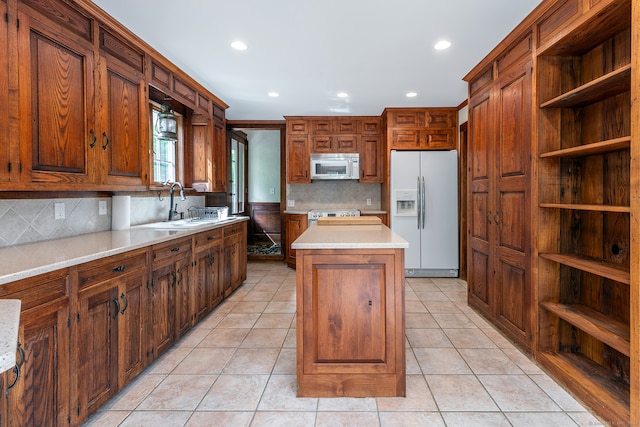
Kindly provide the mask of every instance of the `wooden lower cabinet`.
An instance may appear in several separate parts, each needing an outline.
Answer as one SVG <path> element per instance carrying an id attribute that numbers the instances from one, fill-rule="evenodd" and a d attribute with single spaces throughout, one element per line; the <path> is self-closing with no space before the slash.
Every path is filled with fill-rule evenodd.
<path id="1" fill-rule="evenodd" d="M 77 379 L 77 398 L 78 402 L 77 415 L 80 419 L 84 419 L 96 410 L 140 372 L 145 365 L 146 352 L 144 346 L 145 293 L 147 281 L 147 249 L 136 251 L 110 257 L 95 262 L 82 265 L 78 269 L 78 309 L 74 317 L 78 327 L 76 348 L 81 349 L 76 355 Z"/>
<path id="2" fill-rule="evenodd" d="M 246 245 L 246 221 L 233 227 L 227 227 L 224 231 L 224 254 L 223 279 L 224 297 L 230 295 L 233 291 L 239 287 L 246 278 L 246 264 L 247 260 Z"/>
<path id="3" fill-rule="evenodd" d="M 17 426 L 79 425 L 220 303 L 224 297 L 222 285 L 223 265 L 230 266 L 226 274 L 231 292 L 246 279 L 246 221 L 63 269 L 0 286 L 0 298 L 22 300 L 19 336 L 19 347 L 25 354 L 17 356 L 20 373 L 17 380 L 13 369 L 0 375 L 0 388 L 7 397 L 0 399 L 0 427 Z"/>
<path id="4" fill-rule="evenodd" d="M 68 425 L 71 416 L 70 391 L 70 330 L 69 271 L 64 269 L 0 286 L 0 298 L 20 299 L 22 303 L 18 344 L 22 352 L 18 356 L 19 373 L 17 381 L 13 371 L 8 371 L 4 376 L 6 386 L 3 390 L 2 400 L 6 400 L 4 412 L 0 412 L 4 426 L 27 426 Z"/>
<path id="5" fill-rule="evenodd" d="M 406 396 L 405 361 L 404 301 L 404 249 L 298 249 L 296 286 L 297 302 L 297 377 L 299 397 L 359 397 Z"/>
<path id="6" fill-rule="evenodd" d="M 286 250 L 285 259 L 288 266 L 292 268 L 296 268 L 296 250 L 291 249 L 291 245 L 308 227 L 308 218 L 307 214 L 286 214 L 285 223 L 286 242 L 285 249 Z"/>

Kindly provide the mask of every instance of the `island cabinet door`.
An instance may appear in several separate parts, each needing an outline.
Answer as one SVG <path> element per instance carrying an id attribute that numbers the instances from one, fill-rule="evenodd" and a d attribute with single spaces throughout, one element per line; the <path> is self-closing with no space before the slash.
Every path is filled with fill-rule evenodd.
<path id="1" fill-rule="evenodd" d="M 326 387 L 339 395 L 392 395 L 396 392 L 396 375 L 404 376 L 404 349 L 402 285 L 396 286 L 395 257 L 391 254 L 360 253 L 352 254 L 309 254 L 305 251 L 303 270 L 302 298 L 303 324 L 302 351 L 298 355 L 298 363 L 304 377 L 323 377 L 338 379 L 333 385 L 320 380 L 313 387 Z M 375 388 L 389 380 L 388 394 Z"/>

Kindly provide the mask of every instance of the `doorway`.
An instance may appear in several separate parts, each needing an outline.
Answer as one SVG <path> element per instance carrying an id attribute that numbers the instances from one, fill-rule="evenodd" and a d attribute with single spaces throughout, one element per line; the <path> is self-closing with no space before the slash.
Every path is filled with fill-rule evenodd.
<path id="1" fill-rule="evenodd" d="M 233 157 L 235 139 L 238 152 L 242 149 L 241 144 L 246 144 L 246 160 L 245 187 L 247 191 L 244 200 L 245 214 L 249 216 L 247 239 L 247 253 L 248 259 L 257 260 L 263 259 L 268 260 L 283 259 L 282 247 L 284 222 L 283 215 L 284 203 L 284 172 L 285 168 L 284 155 L 285 122 L 253 122 L 227 121 L 228 132 L 230 136 L 231 152 Z M 235 186 L 231 182 L 230 191 L 234 191 Z M 232 193 L 231 198 L 233 203 L 234 197 Z"/>

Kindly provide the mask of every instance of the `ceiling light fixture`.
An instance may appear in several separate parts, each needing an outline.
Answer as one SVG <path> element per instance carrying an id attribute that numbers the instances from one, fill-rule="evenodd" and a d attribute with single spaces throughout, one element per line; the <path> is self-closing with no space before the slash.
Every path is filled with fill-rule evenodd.
<path id="1" fill-rule="evenodd" d="M 279 97 L 279 93 L 272 91 L 268 93 L 268 96 L 271 97 L 275 98 Z"/>
<path id="2" fill-rule="evenodd" d="M 444 40 L 439 40 L 434 46 L 435 49 L 438 50 L 443 50 L 448 48 L 451 46 L 451 42 Z"/>
<path id="3" fill-rule="evenodd" d="M 348 97 L 348 94 L 345 92 L 340 92 L 336 95 L 340 98 L 344 98 Z"/>
<path id="4" fill-rule="evenodd" d="M 244 42 L 240 41 L 235 41 L 231 43 L 232 48 L 236 49 L 237 50 L 243 51 L 247 49 L 247 45 Z"/>
<path id="5" fill-rule="evenodd" d="M 418 96 L 416 92 L 408 92 L 407 94 L 406 92 L 406 97 L 411 98 Z"/>

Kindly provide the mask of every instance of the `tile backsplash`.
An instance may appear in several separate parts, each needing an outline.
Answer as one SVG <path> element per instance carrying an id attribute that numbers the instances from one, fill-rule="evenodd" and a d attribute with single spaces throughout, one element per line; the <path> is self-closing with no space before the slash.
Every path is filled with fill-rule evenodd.
<path id="1" fill-rule="evenodd" d="M 59 198 L 55 199 L 0 199 L 0 247 L 51 239 L 67 237 L 81 234 L 111 230 L 111 198 Z M 135 225 L 164 220 L 168 216 L 169 206 L 169 200 L 168 196 L 159 197 L 146 195 L 142 197 L 131 196 L 131 225 Z M 185 217 L 188 217 L 187 208 L 192 207 L 204 207 L 204 196 L 189 196 L 185 202 L 176 197 L 179 212 L 185 212 Z M 65 219 L 54 219 L 55 203 L 64 203 Z M 107 214 L 99 215 L 99 201 L 107 201 Z"/>
<path id="2" fill-rule="evenodd" d="M 379 210 L 381 205 L 381 184 L 364 184 L 354 181 L 319 181 L 309 184 L 287 184 L 287 200 L 295 200 L 295 206 L 285 208 L 289 210 L 302 210 L 332 208 L 351 208 L 363 210 Z M 371 205 L 366 204 L 367 199 L 371 199 Z"/>

